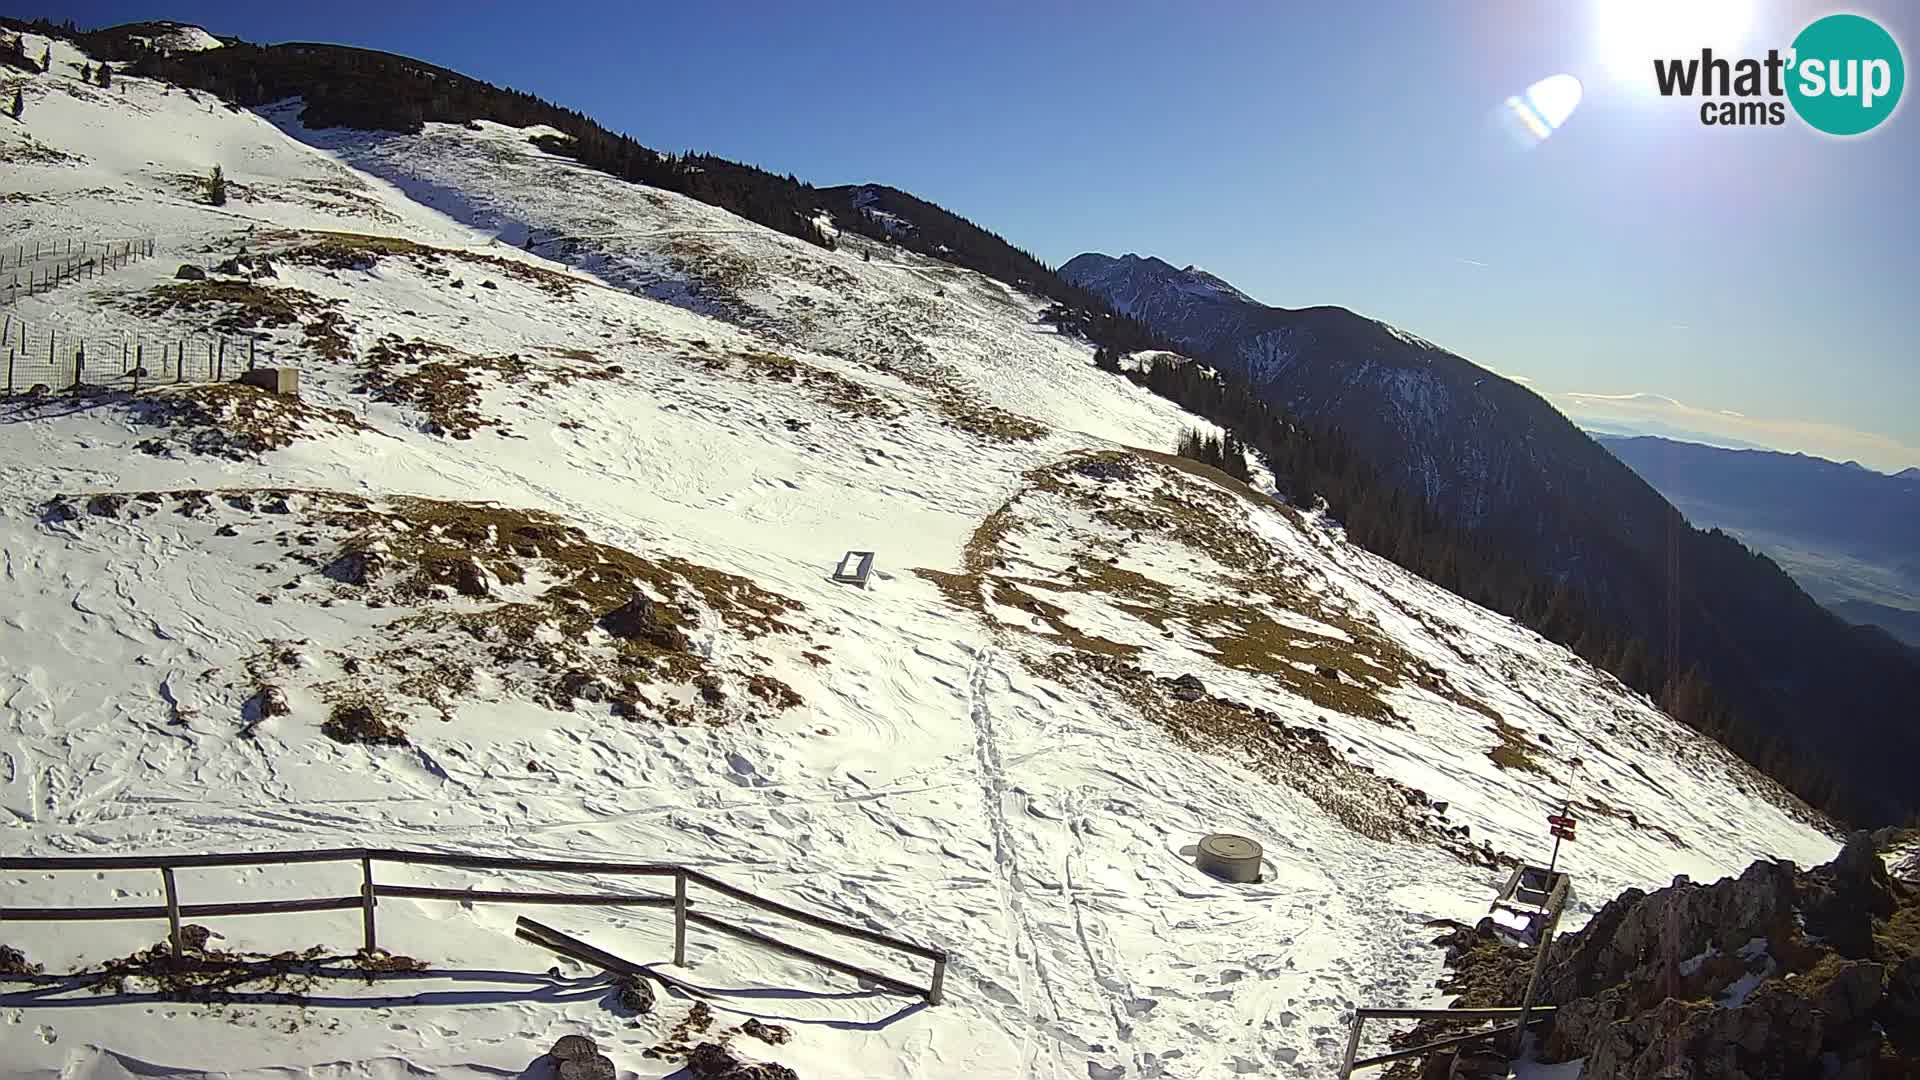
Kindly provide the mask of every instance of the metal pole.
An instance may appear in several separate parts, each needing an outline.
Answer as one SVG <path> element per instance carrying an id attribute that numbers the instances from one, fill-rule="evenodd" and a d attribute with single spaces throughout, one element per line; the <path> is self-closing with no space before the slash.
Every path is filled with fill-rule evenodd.
<path id="1" fill-rule="evenodd" d="M 182 944 L 179 907 L 176 886 L 172 869 L 163 867 L 162 872 L 169 925 L 169 939 L 173 956 L 177 961 L 182 955 Z"/>
<path id="2" fill-rule="evenodd" d="M 375 916 L 376 899 L 370 858 L 362 857 L 363 875 L 363 914 L 364 950 L 370 957 L 376 949 Z"/>
<path id="3" fill-rule="evenodd" d="M 685 870 L 677 870 L 675 877 L 675 965 L 684 967 L 686 963 L 686 954 L 685 941 L 686 937 L 687 891 Z"/>

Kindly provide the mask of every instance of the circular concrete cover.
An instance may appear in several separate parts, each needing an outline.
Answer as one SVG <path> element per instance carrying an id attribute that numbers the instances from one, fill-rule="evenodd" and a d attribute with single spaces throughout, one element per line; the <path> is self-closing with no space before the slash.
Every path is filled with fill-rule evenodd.
<path id="1" fill-rule="evenodd" d="M 1210 834 L 1199 842 L 1196 864 L 1199 869 L 1229 881 L 1240 882 L 1252 882 L 1258 880 L 1260 874 L 1262 850 L 1260 845 L 1250 838 L 1227 834 Z"/>

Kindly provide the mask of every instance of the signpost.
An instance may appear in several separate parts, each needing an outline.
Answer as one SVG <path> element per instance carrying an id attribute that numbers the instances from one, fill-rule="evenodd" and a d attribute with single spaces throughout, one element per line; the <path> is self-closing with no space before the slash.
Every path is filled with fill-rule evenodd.
<path id="1" fill-rule="evenodd" d="M 1511 1054 L 1517 1058 L 1523 1050 L 1528 1019 L 1556 930 L 1562 901 L 1559 891 L 1554 888 L 1554 872 L 1561 843 L 1574 840 L 1576 823 L 1570 812 L 1570 805 L 1564 803 L 1559 813 L 1549 815 L 1547 820 L 1555 842 L 1544 885 L 1550 892 L 1546 922 L 1536 946 L 1536 958 L 1523 999 L 1518 1025 L 1514 1033 Z"/>

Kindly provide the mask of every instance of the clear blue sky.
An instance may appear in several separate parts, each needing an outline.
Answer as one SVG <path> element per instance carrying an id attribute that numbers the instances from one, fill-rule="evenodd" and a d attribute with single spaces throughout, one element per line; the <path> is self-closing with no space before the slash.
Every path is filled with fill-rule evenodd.
<path id="1" fill-rule="evenodd" d="M 71 1 L 15 7 L 93 25 L 169 17 L 260 42 L 322 39 L 409 54 L 574 107 L 659 149 L 706 149 L 824 184 L 877 180 L 906 189 L 970 217 L 1056 264 L 1082 251 L 1135 252 L 1201 265 L 1274 305 L 1339 304 L 1397 324 L 1548 392 L 1657 393 L 1697 406 L 1740 438 L 1898 467 L 1920 463 L 1919 362 L 1914 298 L 1920 295 L 1920 107 L 1909 101 L 1873 135 L 1841 142 L 1802 127 L 1706 129 L 1693 105 L 1638 94 L 1617 73 L 1643 71 L 1633 19 L 1604 16 L 1630 1 L 1170 5 L 1160 2 L 858 5 L 406 2 L 301 4 Z M 1521 152 L 1489 127 L 1489 110 L 1538 79 L 1564 71 L 1587 84 L 1583 105 L 1546 144 Z M 1825 5 L 1751 0 L 1744 55 L 1786 45 Z M 1917 60 L 1920 7 L 1895 0 L 1853 0 L 1846 8 L 1878 18 Z M 1794 424 L 1830 425 L 1891 440 L 1892 450 L 1846 434 Z"/>

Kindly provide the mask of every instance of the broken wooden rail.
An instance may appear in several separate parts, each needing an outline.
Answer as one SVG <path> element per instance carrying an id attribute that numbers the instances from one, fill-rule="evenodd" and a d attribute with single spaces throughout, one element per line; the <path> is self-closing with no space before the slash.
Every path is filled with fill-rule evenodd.
<path id="1" fill-rule="evenodd" d="M 672 908 L 674 915 L 674 965 L 686 964 L 686 932 L 689 924 L 709 928 L 781 954 L 866 980 L 889 990 L 941 1003 L 948 952 L 804 911 L 680 865 L 509 857 L 377 848 L 338 848 L 298 851 L 164 855 L 52 856 L 0 856 L 0 871 L 158 871 L 162 877 L 166 904 L 75 907 L 0 907 L 0 922 L 168 920 L 170 945 L 176 955 L 182 953 L 181 920 L 188 918 L 299 913 L 355 909 L 363 910 L 364 947 L 369 954 L 376 950 L 376 914 L 379 898 L 514 904 Z M 176 870 L 320 863 L 359 862 L 363 878 L 359 896 L 196 904 L 180 902 Z M 929 985 L 922 986 L 774 938 L 759 931 L 692 909 L 690 885 L 818 930 L 926 959 L 932 963 Z M 377 863 L 462 869 L 674 878 L 673 894 L 509 891 L 461 889 L 378 883 L 373 872 Z"/>
<path id="2" fill-rule="evenodd" d="M 1340 1074 L 1341 1080 L 1348 1080 L 1356 1070 L 1373 1067 L 1519 1031 L 1522 1026 L 1530 1026 L 1550 1019 L 1555 1010 L 1554 1006 L 1535 1006 L 1530 1008 L 1510 1007 L 1442 1009 L 1438 1008 L 1360 1008 L 1355 1011 Z M 1434 1019 L 1469 1021 L 1495 1021 L 1497 1026 L 1484 1030 L 1455 1035 L 1421 1045 L 1360 1059 L 1356 1059 L 1365 1020 Z M 1510 1019 L 1515 1023 L 1501 1026 L 1496 1022 Z"/>

